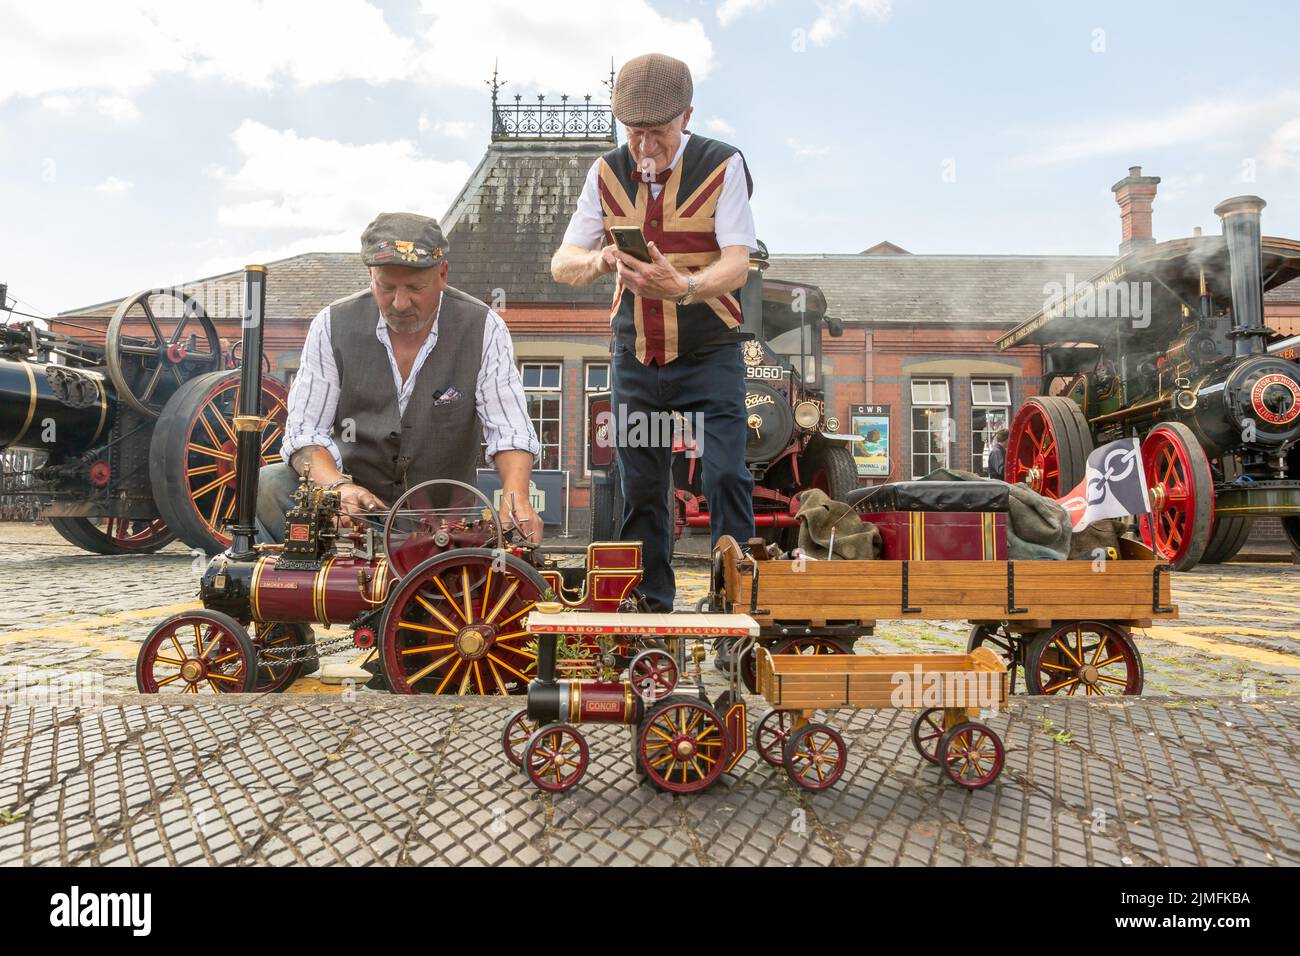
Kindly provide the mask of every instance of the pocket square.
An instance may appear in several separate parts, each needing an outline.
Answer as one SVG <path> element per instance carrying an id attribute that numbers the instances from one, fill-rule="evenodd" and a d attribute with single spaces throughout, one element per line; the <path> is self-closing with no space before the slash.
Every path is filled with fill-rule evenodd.
<path id="1" fill-rule="evenodd" d="M 460 400 L 462 396 L 460 392 L 454 387 L 451 387 L 439 393 L 435 393 L 435 405 L 445 405 Z"/>

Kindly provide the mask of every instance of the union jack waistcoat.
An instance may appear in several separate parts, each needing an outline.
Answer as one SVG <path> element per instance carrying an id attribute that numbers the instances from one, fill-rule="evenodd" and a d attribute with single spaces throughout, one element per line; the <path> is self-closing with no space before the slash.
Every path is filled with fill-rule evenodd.
<path id="1" fill-rule="evenodd" d="M 715 214 L 729 160 L 737 148 L 693 133 L 676 165 L 655 178 L 664 187 L 655 199 L 624 144 L 599 159 L 598 183 L 605 230 L 605 243 L 612 243 L 612 226 L 638 226 L 679 271 L 698 272 L 721 257 L 715 234 Z M 643 299 L 617 281 L 615 287 L 611 312 L 611 326 L 617 342 L 630 350 L 641 363 L 663 365 L 705 347 L 736 340 L 735 330 L 742 321 L 739 289 L 681 307 L 672 300 Z M 745 166 L 746 190 L 752 195 L 752 181 Z"/>

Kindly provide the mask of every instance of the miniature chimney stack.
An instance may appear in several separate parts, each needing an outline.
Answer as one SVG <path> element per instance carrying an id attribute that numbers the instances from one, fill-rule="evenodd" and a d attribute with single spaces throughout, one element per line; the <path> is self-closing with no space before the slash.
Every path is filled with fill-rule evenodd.
<path id="1" fill-rule="evenodd" d="M 1121 211 L 1122 240 L 1118 252 L 1123 256 L 1143 246 L 1154 243 L 1152 228 L 1152 206 L 1161 177 L 1143 176 L 1140 165 L 1129 168 L 1129 175 L 1111 187 Z"/>

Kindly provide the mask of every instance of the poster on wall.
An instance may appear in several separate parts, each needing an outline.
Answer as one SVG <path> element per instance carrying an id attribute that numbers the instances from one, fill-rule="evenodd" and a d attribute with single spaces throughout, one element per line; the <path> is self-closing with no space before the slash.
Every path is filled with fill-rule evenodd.
<path id="1" fill-rule="evenodd" d="M 859 404 L 850 406 L 851 432 L 863 440 L 854 443 L 854 457 L 859 477 L 888 477 L 890 470 L 890 405 Z"/>

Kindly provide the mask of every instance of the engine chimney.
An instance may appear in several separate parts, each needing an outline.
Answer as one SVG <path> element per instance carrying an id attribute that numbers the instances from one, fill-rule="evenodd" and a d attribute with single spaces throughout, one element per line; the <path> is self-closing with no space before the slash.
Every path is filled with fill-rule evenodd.
<path id="1" fill-rule="evenodd" d="M 1263 304 L 1260 213 L 1266 204 L 1260 197 L 1248 195 L 1230 198 L 1217 205 L 1214 211 L 1221 218 L 1223 235 L 1228 249 L 1231 283 L 1234 349 L 1235 356 L 1263 353 L 1266 349 L 1264 339 L 1273 333 L 1263 325 Z"/>
<path id="2" fill-rule="evenodd" d="M 1152 206 L 1161 177 L 1143 176 L 1140 165 L 1129 168 L 1129 175 L 1111 187 L 1121 211 L 1122 240 L 1118 252 L 1123 256 L 1143 246 L 1154 243 L 1152 228 Z"/>
<path id="3" fill-rule="evenodd" d="M 243 326 L 239 404 L 234 421 L 236 436 L 235 464 L 236 472 L 236 508 L 229 554 L 235 559 L 247 559 L 254 555 L 255 518 L 262 434 L 265 422 L 261 417 L 261 363 L 264 328 L 266 267 L 261 265 L 245 266 Z"/>

